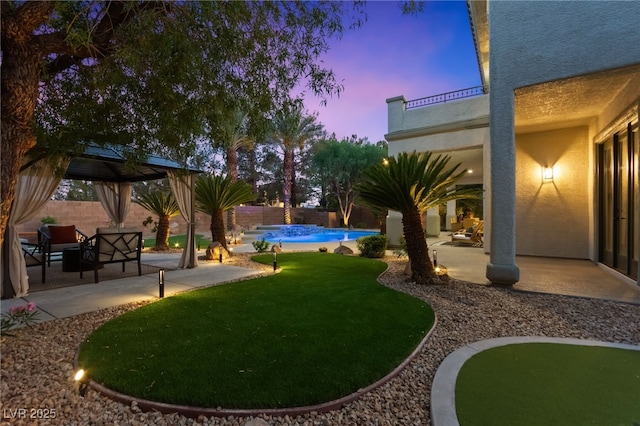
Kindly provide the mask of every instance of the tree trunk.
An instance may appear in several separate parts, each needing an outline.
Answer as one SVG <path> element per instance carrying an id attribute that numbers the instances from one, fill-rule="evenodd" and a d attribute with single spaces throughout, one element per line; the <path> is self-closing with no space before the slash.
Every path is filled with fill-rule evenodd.
<path id="1" fill-rule="evenodd" d="M 230 179 L 231 183 L 235 183 L 238 178 L 238 155 L 237 150 L 233 147 L 227 147 L 226 153 L 227 161 L 227 174 Z M 227 230 L 231 231 L 235 229 L 236 221 L 235 209 L 233 208 L 227 211 Z"/>
<path id="2" fill-rule="evenodd" d="M 293 150 L 286 149 L 284 150 L 283 171 L 283 192 L 284 214 L 284 224 L 291 224 L 291 194 L 293 171 L 294 164 L 293 163 Z"/>
<path id="3" fill-rule="evenodd" d="M 385 209 L 383 214 L 380 214 L 382 215 L 378 217 L 378 221 L 380 226 L 382 236 L 387 234 L 386 222 L 386 218 L 388 214 L 388 210 Z"/>
<path id="4" fill-rule="evenodd" d="M 160 216 L 159 221 L 157 226 L 156 237 L 156 243 L 154 249 L 157 250 L 169 250 L 169 239 L 170 221 L 169 216 Z"/>
<path id="5" fill-rule="evenodd" d="M 212 242 L 219 242 L 228 254 L 228 247 L 227 249 L 226 236 L 224 222 L 223 218 L 224 210 L 217 210 L 212 212 L 211 218 L 210 231 L 211 229 Z"/>
<path id="6" fill-rule="evenodd" d="M 7 5 L 2 5 L 2 68 L 0 86 L 1 109 L 0 128 L 0 176 L 0 243 L 4 240 L 5 232 L 12 203 L 15 196 L 15 188 L 22 164 L 28 151 L 36 145 L 36 139 L 32 130 L 34 126 L 33 118 L 38 96 L 38 88 L 43 65 L 44 54 L 39 50 L 39 44 L 34 42 L 32 31 L 45 21 L 55 6 L 54 2 L 34 2 L 28 5 L 29 10 L 19 14 L 11 13 Z"/>
<path id="7" fill-rule="evenodd" d="M 291 188 L 291 199 L 290 204 L 292 208 L 294 208 L 298 207 L 297 193 L 296 180 L 296 172 L 295 167 L 292 167 Z M 292 163 L 295 164 L 295 154 L 292 158 Z"/>
<path id="8" fill-rule="evenodd" d="M 415 208 L 410 211 L 404 211 L 402 219 L 404 236 L 407 246 L 407 250 L 411 266 L 412 279 L 419 284 L 431 284 L 435 283 L 437 279 L 428 253 L 428 249 L 419 209 Z"/>

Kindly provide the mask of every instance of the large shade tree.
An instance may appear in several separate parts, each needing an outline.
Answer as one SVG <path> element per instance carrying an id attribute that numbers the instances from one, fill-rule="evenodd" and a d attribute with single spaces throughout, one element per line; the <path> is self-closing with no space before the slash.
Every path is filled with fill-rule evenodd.
<path id="1" fill-rule="evenodd" d="M 355 136 L 351 138 L 341 140 L 331 139 L 319 142 L 314 147 L 313 163 L 319 180 L 322 182 L 321 186 L 327 188 L 330 194 L 337 199 L 344 226 L 349 225 L 349 220 L 358 194 L 354 187 L 359 181 L 361 173 L 370 165 L 382 163 L 383 159 L 387 156 L 387 148 L 386 143 L 370 144 L 366 139 L 360 139 Z"/>
<path id="2" fill-rule="evenodd" d="M 87 0 L 70 2 L 54 1 L 1 1 L 1 125 L 0 241 L 3 240 L 18 175 L 27 155 L 31 155 L 38 144 L 49 155 L 83 150 L 83 141 L 129 145 L 139 158 L 151 152 L 173 153 L 176 159 L 187 159 L 200 136 L 216 123 L 206 123 L 207 111 L 224 109 L 224 100 L 232 98 L 252 99 L 249 116 L 258 120 L 288 99 L 293 88 L 306 85 L 312 93 L 323 96 L 340 92 L 342 88 L 330 70 L 323 67 L 316 59 L 328 49 L 328 39 L 361 22 L 361 3 L 322 2 L 116 1 Z M 346 15 L 350 9 L 357 13 Z"/>
<path id="3" fill-rule="evenodd" d="M 213 242 L 219 242 L 228 252 L 226 240 L 226 236 L 223 213 L 241 204 L 250 202 L 254 200 L 254 196 L 251 185 L 243 181 L 237 181 L 233 182 L 229 177 L 224 177 L 220 175 L 200 176 L 196 182 L 195 193 L 196 209 L 211 216 L 210 230 Z"/>
<path id="4" fill-rule="evenodd" d="M 282 150 L 283 158 L 283 184 L 282 191 L 284 210 L 284 224 L 291 224 L 291 200 L 294 175 L 295 161 L 294 155 L 296 148 L 303 149 L 305 142 L 321 134 L 322 126 L 316 122 L 317 118 L 316 115 L 306 113 L 299 102 L 289 103 L 279 109 L 275 114 L 273 121 L 273 137 Z"/>
<path id="5" fill-rule="evenodd" d="M 421 284 L 430 284 L 436 282 L 437 278 L 429 254 L 421 216 L 429 209 L 453 200 L 480 197 L 480 189 L 467 187 L 457 187 L 455 183 L 466 174 L 467 170 L 460 170 L 460 164 L 449 166 L 450 157 L 445 155 L 435 155 L 430 152 L 420 153 L 400 153 L 397 157 L 391 157 L 385 162 L 371 166 L 363 172 L 363 181 L 356 186 L 360 199 L 371 206 L 399 211 L 402 215 L 402 223 L 411 269 L 412 279 Z"/>

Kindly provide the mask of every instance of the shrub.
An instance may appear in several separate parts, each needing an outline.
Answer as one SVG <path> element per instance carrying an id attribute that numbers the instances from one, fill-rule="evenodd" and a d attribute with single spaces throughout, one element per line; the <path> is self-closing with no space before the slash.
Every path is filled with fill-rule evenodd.
<path id="1" fill-rule="evenodd" d="M 256 241 L 252 242 L 252 244 L 254 248 L 258 253 L 262 253 L 268 250 L 269 246 L 270 243 L 265 240 L 263 237 L 260 241 Z"/>
<path id="2" fill-rule="evenodd" d="M 4 335 L 13 336 L 8 331 L 15 327 L 23 325 L 30 326 L 36 323 L 39 318 L 39 311 L 37 311 L 35 303 L 29 303 L 25 306 L 15 306 L 10 308 L 8 312 L 0 316 L 0 335 Z"/>
<path id="3" fill-rule="evenodd" d="M 395 256 L 399 258 L 404 257 L 408 257 L 408 255 L 406 241 L 403 235 L 399 239 L 399 247 L 394 250 L 393 253 Z"/>
<path id="4" fill-rule="evenodd" d="M 56 224 L 59 222 L 54 217 L 50 216 L 46 216 L 42 218 L 41 219 L 41 223 L 44 224 Z"/>
<path id="5" fill-rule="evenodd" d="M 319 248 L 319 252 L 327 252 L 328 250 L 328 248 L 324 246 Z"/>
<path id="6" fill-rule="evenodd" d="M 389 242 L 387 237 L 383 235 L 373 235 L 371 236 L 362 237 L 357 239 L 357 246 L 361 256 L 369 258 L 383 258 L 385 255 L 385 251 L 387 247 Z"/>

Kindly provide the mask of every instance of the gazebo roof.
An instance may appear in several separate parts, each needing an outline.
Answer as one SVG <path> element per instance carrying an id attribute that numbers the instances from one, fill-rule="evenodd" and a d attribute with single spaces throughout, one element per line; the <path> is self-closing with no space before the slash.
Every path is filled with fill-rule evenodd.
<path id="1" fill-rule="evenodd" d="M 111 145 L 100 146 L 96 144 L 90 144 L 82 154 L 75 154 L 71 160 L 64 175 L 64 179 L 116 182 L 131 182 L 161 179 L 167 176 L 167 172 L 173 170 L 184 170 L 194 174 L 202 171 L 192 168 L 186 168 L 174 161 L 154 155 L 150 155 L 144 160 L 132 164 L 128 162 L 125 153 L 126 147 L 115 146 Z"/>

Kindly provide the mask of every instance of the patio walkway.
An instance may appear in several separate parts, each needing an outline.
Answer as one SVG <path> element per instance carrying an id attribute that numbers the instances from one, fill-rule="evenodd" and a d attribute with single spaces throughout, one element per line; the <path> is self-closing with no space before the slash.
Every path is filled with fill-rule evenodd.
<path id="1" fill-rule="evenodd" d="M 640 288 L 631 281 L 587 260 L 562 259 L 518 256 L 516 262 L 520 269 L 520 281 L 512 288 L 515 290 L 594 298 L 640 304 Z M 100 282 L 96 284 L 87 284 L 35 292 L 22 298 L 2 300 L 0 306 L 1 313 L 9 312 L 10 307 L 32 302 L 39 308 L 41 321 L 71 316 L 133 302 L 158 298 L 158 274 L 150 274 Z M 176 269 L 181 254 L 157 254 L 143 253 L 142 263 L 167 269 L 165 279 L 165 296 L 188 290 L 257 275 L 260 271 L 217 263 L 201 263 L 197 269 Z M 489 257 L 482 248 L 446 245 L 445 238 L 429 238 L 430 251 L 437 251 L 438 263 L 447 267 L 450 277 L 479 284 L 489 285 L 484 273 Z M 306 244 L 284 244 L 283 251 L 317 251 L 319 243 Z M 250 243 L 233 248 L 237 252 L 255 252 Z M 332 251 L 337 243 L 322 243 Z M 357 251 L 355 242 L 342 243 Z"/>

